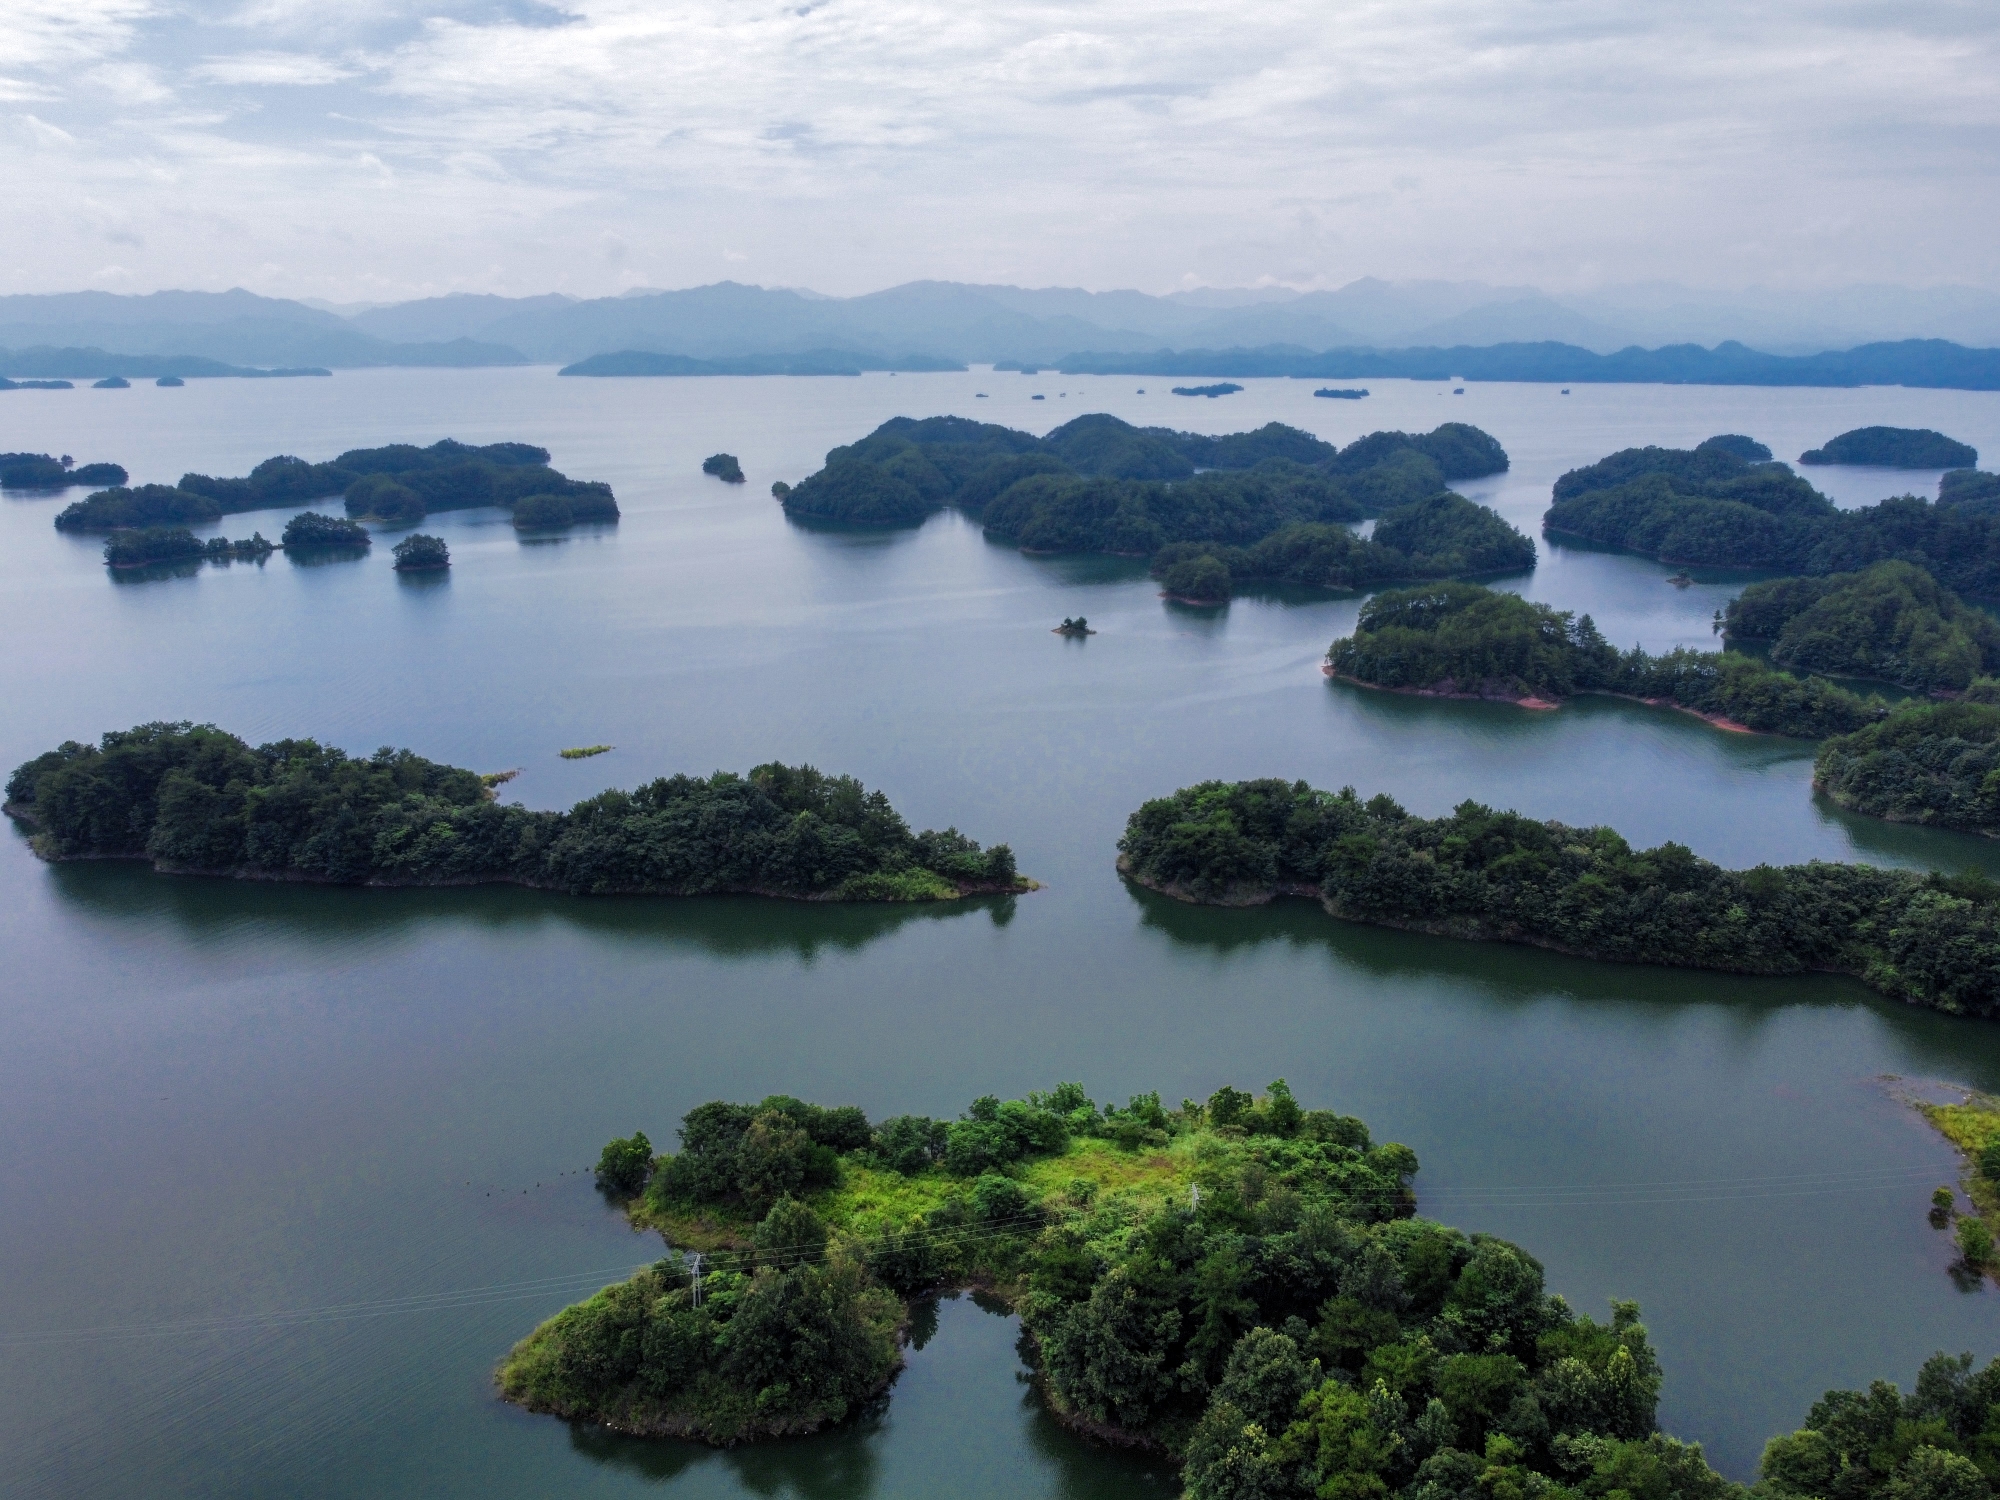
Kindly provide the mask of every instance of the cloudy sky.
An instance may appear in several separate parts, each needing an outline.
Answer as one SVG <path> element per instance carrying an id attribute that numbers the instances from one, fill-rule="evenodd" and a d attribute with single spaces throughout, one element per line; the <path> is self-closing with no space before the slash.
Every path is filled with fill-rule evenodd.
<path id="1" fill-rule="evenodd" d="M 376 301 L 454 290 L 590 294 L 733 279 L 851 294 L 918 277 L 1169 290 L 1194 284 L 1334 286 L 1363 274 L 1534 283 L 1556 291 L 1659 278 L 1708 287 L 1963 283 L 2000 289 L 2000 7 L 1991 0 L 1210 0 L 681 0 L 6 0 L 0 7 L 0 181 L 12 206 L 0 245 L 0 291 L 244 286 L 273 294 Z"/>

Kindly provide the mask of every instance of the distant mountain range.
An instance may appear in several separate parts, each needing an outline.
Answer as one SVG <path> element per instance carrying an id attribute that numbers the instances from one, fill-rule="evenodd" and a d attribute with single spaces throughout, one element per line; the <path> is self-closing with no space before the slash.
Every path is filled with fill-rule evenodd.
<path id="1" fill-rule="evenodd" d="M 1858 287 L 1819 293 L 1705 293 L 1667 285 L 1634 286 L 1557 300 L 1529 286 L 1364 280 L 1330 291 L 1207 288 L 1167 295 L 916 282 L 853 298 L 726 283 L 675 291 L 637 289 L 617 297 L 455 295 L 380 306 L 318 306 L 236 290 L 220 293 L 171 291 L 135 296 L 99 292 L 0 296 L 0 349 L 45 357 L 53 351 L 205 359 L 236 367 L 468 366 L 589 361 L 594 356 L 654 355 L 687 361 L 686 374 L 716 363 L 731 368 L 916 368 L 978 363 L 1065 364 L 1200 350 L 1204 360 L 1269 351 L 1454 351 L 1516 345 L 1561 345 L 1599 356 L 1663 345 L 1747 343 L 1772 356 L 1805 356 L 1915 338 L 2000 346 L 2000 295 L 1969 288 Z"/>

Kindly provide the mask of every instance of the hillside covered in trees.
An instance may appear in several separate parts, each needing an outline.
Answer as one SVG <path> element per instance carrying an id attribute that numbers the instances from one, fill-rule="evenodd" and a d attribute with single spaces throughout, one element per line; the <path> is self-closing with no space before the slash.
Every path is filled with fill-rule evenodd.
<path id="1" fill-rule="evenodd" d="M 1752 584 L 1726 606 L 1719 624 L 1726 640 L 1768 642 L 1771 661 L 1792 670 L 1882 679 L 1916 690 L 1964 691 L 1975 678 L 2000 670 L 2000 623 L 1987 613 L 1965 605 L 1926 570 L 1906 561 L 1885 561 L 1857 573 L 1773 580 Z"/>
<path id="2" fill-rule="evenodd" d="M 904 1298 L 977 1282 L 1019 1310 L 1044 1397 L 1059 1419 L 1092 1434 L 1159 1447 L 1181 1462 L 1190 1500 L 1479 1493 L 1482 1478 L 1503 1494 L 1598 1493 L 1621 1482 L 1656 1500 L 1717 1500 L 1731 1489 L 1692 1447 L 1657 1433 L 1654 1412 L 1662 1373 L 1635 1304 L 1615 1303 L 1607 1323 L 1578 1315 L 1546 1290 L 1541 1264 L 1514 1244 L 1414 1217 L 1415 1153 L 1375 1141 L 1360 1119 L 1301 1106 L 1281 1079 L 1260 1097 L 1229 1086 L 1173 1109 L 1151 1093 L 1100 1108 L 1074 1083 L 1017 1100 L 979 1099 L 956 1121 L 904 1116 L 871 1123 L 858 1108 L 823 1108 L 788 1098 L 702 1104 L 683 1118 L 678 1153 L 655 1158 L 643 1134 L 606 1147 L 599 1182 L 677 1247 L 656 1265 L 545 1322 L 514 1350 L 499 1372 L 503 1395 L 528 1407 L 636 1432 L 695 1436 L 716 1442 L 809 1430 L 852 1411 L 892 1377 Z"/>
<path id="3" fill-rule="evenodd" d="M 1691 451 L 1650 447 L 1622 451 L 1557 479 L 1543 525 L 1546 533 L 1634 551 L 1674 564 L 1763 568 L 1813 576 L 1856 571 L 1892 558 L 1916 563 L 1960 595 L 2000 598 L 2000 480 L 1977 470 L 1947 473 L 1935 503 L 1909 494 L 1845 512 L 1787 467 L 1755 456 L 1769 451 L 1735 437 L 1710 439 Z"/>
<path id="4" fill-rule="evenodd" d="M 1637 647 L 1623 652 L 1604 639 L 1591 618 L 1469 583 L 1453 582 L 1378 593 L 1362 606 L 1353 635 L 1334 641 L 1326 660 L 1333 675 L 1372 686 L 1427 694 L 1555 703 L 1578 693 L 1610 693 L 1683 708 L 1759 731 L 1811 738 L 1854 730 L 1882 718 L 1889 706 L 1822 679 L 1794 677 L 1744 653 L 1676 650 L 1656 655 Z"/>
<path id="5" fill-rule="evenodd" d="M 1295 781 L 1205 782 L 1147 803 L 1131 816 L 1120 844 L 1120 868 L 1141 884 L 1180 899 L 1209 904 L 1255 904 L 1284 891 L 1315 895 L 1339 918 L 1462 938 L 1523 943 L 1600 959 L 1752 974 L 1843 973 L 1897 999 L 1957 1014 L 1986 1017 L 2000 1013 L 2000 883 L 1829 861 L 1740 871 L 1724 869 L 1673 843 L 1637 852 L 1612 828 L 1573 828 L 1467 802 L 1434 820 L 1413 816 L 1385 795 L 1362 801 L 1350 787 L 1334 794 Z"/>
<path id="6" fill-rule="evenodd" d="M 21 765 L 6 783 L 6 810 L 31 828 L 34 851 L 44 859 L 132 858 L 168 872 L 384 885 L 511 883 L 581 894 L 701 894 L 735 892 L 843 900 L 928 900 L 1027 888 L 1006 845 L 985 849 L 951 829 L 913 833 L 884 797 L 850 778 L 770 762 L 747 773 L 662 777 L 631 792 L 609 790 L 559 813 L 497 803 L 480 775 L 388 747 L 362 758 L 305 739 L 253 746 L 212 726 L 157 723 L 106 734 L 96 747 L 73 741 Z"/>
<path id="7" fill-rule="evenodd" d="M 1848 465 L 1919 469 L 1950 469 L 1971 468 L 1977 464 L 1978 450 L 1932 429 L 1912 429 L 1883 426 L 1872 426 L 1846 431 L 1822 446 L 1801 454 L 1798 462 L 1808 465 Z"/>
<path id="8" fill-rule="evenodd" d="M 548 497 L 564 501 L 573 520 L 616 520 L 617 504 L 608 485 L 571 480 L 548 466 L 548 450 L 516 442 L 473 446 L 446 439 L 425 449 L 406 444 L 347 451 L 328 463 L 314 464 L 288 455 L 267 459 L 241 479 L 187 473 L 174 485 L 125 486 L 122 481 L 65 507 L 54 520 L 58 530 L 87 532 L 160 525 L 200 525 L 225 515 L 264 508 L 289 507 L 341 496 L 348 516 L 412 525 L 431 512 L 491 505 L 512 507 L 526 500 Z"/>
<path id="9" fill-rule="evenodd" d="M 1269 579 L 1348 589 L 1426 577 L 1500 573 L 1533 566 L 1534 544 L 1494 513 L 1448 491 L 1449 481 L 1505 471 L 1505 450 L 1479 429 L 1450 422 L 1425 435 L 1376 432 L 1341 449 L 1282 423 L 1219 437 L 1132 425 L 1109 415 L 1091 413 L 1042 437 L 962 418 L 894 419 L 858 443 L 831 451 L 824 468 L 779 495 L 789 515 L 809 520 L 908 526 L 949 505 L 980 521 L 988 533 L 1034 553 L 1099 552 L 1151 557 L 1170 594 L 1223 599 L 1233 583 Z M 1368 517 L 1381 517 L 1374 537 L 1365 541 L 1344 528 Z"/>
<path id="10" fill-rule="evenodd" d="M 1974 685 L 1965 702 L 1906 705 L 1880 722 L 1827 741 L 1815 761 L 1815 785 L 1845 809 L 1885 818 L 2000 836 L 2000 683 L 1988 678 Z"/>

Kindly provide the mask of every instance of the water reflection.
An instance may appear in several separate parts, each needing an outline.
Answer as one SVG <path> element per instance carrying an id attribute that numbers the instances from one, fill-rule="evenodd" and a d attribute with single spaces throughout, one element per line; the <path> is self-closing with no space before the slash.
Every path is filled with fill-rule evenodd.
<path id="1" fill-rule="evenodd" d="M 888 1500 L 946 1495 L 1013 1500 L 1121 1500 L 1176 1493 L 1172 1469 L 1154 1457 L 1091 1443 L 1051 1418 L 1032 1382 L 1017 1321 L 1002 1303 L 977 1292 L 924 1300 L 915 1305 L 906 1367 L 889 1391 L 834 1429 L 806 1438 L 720 1451 L 691 1443 L 632 1439 L 578 1423 L 569 1430 L 572 1452 L 646 1482 L 675 1482 L 677 1495 L 741 1493 L 812 1500 Z"/>
<path id="2" fill-rule="evenodd" d="M 823 951 L 854 952 L 913 923 L 946 921 L 983 912 L 995 927 L 1012 921 L 1017 897 L 998 894 L 932 904 L 796 902 L 749 896 L 659 897 L 581 897 L 505 885 L 390 889 L 232 880 L 157 874 L 138 861 L 90 861 L 49 866 L 46 875 L 65 903 L 112 924 L 145 920 L 174 929 L 189 945 L 204 946 L 249 935 L 323 948 L 418 935 L 432 940 L 454 930 L 527 935 L 555 926 L 591 936 L 730 957 L 787 953 L 807 962 Z"/>

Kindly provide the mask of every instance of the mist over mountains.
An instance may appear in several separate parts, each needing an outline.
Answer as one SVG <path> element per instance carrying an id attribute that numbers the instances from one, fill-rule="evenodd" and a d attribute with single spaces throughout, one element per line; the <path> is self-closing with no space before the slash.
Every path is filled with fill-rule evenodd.
<path id="1" fill-rule="evenodd" d="M 1391 282 L 1370 278 L 1330 291 L 1295 292 L 1284 288 L 1206 288 L 1167 295 L 919 281 L 848 299 L 726 282 L 681 290 L 636 289 L 615 297 L 452 295 L 387 305 L 337 307 L 231 292 L 87 293 L 0 296 L 0 349 L 95 349 L 117 354 L 198 356 L 235 365 L 450 366 L 568 362 L 625 350 L 721 361 L 843 352 L 875 366 L 903 361 L 1054 363 L 1081 352 L 1110 356 L 1173 349 L 1484 347 L 1497 344 L 1555 342 L 1602 354 L 1640 346 L 1741 342 L 1772 354 L 1811 354 L 1885 340 L 1940 338 L 1972 346 L 2000 344 L 2000 295 L 1971 288 L 1852 287 L 1827 293 L 1700 292 L 1667 283 L 1639 285 L 1556 299 L 1532 287 L 1436 281 Z"/>

